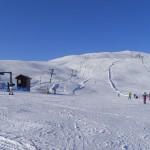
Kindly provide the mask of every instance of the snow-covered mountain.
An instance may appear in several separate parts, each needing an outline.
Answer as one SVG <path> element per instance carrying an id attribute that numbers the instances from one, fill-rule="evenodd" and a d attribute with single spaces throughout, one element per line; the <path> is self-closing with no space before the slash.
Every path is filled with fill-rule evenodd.
<path id="1" fill-rule="evenodd" d="M 143 104 L 142 95 L 145 92 L 150 92 L 150 54 L 131 51 L 124 51 L 122 52 L 115 52 L 93 53 L 68 56 L 44 62 L 30 61 L 0 61 L 0 71 L 13 71 L 13 80 L 15 83 L 15 75 L 23 74 L 31 77 L 31 93 L 21 93 L 16 91 L 14 96 L 8 96 L 8 94 L 3 91 L 0 92 L 0 134 L 0 149 L 15 149 L 19 150 L 30 149 L 54 150 L 58 149 L 63 150 L 120 150 L 118 149 L 131 150 L 150 150 L 150 123 L 149 119 L 150 106 L 149 100 L 146 106 Z M 56 95 L 46 95 L 43 91 L 55 84 L 60 84 Z M 128 100 L 128 93 L 130 92 L 137 94 L 139 98 L 137 99 Z M 52 79 L 52 85 L 49 84 L 50 76 L 50 69 L 54 69 L 55 74 Z M 1 76 L 1 82 L 8 82 L 8 75 L 4 76 Z"/>
<path id="2" fill-rule="evenodd" d="M 17 75 L 22 74 L 30 76 L 32 79 L 31 83 L 32 89 L 37 90 L 35 89 L 40 87 L 40 83 L 47 86 L 50 79 L 50 69 L 54 68 L 55 74 L 53 77 L 52 84 L 59 83 L 61 88 L 60 91 L 61 93 L 65 92 L 70 93 L 81 85 L 81 87 L 85 87 L 85 89 L 90 89 L 96 91 L 100 91 L 98 90 L 101 86 L 96 87 L 95 84 L 102 84 L 107 85 L 108 83 L 112 84 L 109 78 L 109 73 L 112 73 L 111 77 L 116 88 L 122 93 L 127 93 L 130 91 L 136 92 L 140 92 L 142 86 L 146 90 L 150 90 L 150 84 L 148 84 L 150 68 L 150 56 L 149 54 L 131 51 L 125 51 L 121 52 L 115 52 L 93 53 L 78 55 L 68 56 L 60 58 L 45 62 L 27 61 L 0 61 L 0 71 L 12 71 L 14 79 Z M 5 76 L 1 76 L 1 80 L 7 81 Z M 46 86 L 43 87 L 46 88 Z M 14 81 L 15 83 L 15 78 Z"/>

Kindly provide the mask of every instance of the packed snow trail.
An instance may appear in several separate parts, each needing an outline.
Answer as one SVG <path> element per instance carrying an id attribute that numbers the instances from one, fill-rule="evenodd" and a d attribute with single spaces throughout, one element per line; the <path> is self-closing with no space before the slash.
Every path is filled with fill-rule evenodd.
<path id="1" fill-rule="evenodd" d="M 73 88 L 73 94 L 74 96 L 76 92 L 84 88 L 85 88 L 85 84 L 90 80 L 86 80 L 81 82 L 80 82 L 74 90 Z"/>
<path id="2" fill-rule="evenodd" d="M 146 149 L 150 148 L 149 127 L 149 122 L 144 114 L 148 115 L 149 107 L 145 109 L 140 106 L 142 104 L 139 102 L 129 102 L 124 99 L 122 101 L 118 101 L 111 100 L 113 96 L 109 97 L 105 95 L 99 95 L 91 94 L 84 97 L 80 96 L 70 96 L 50 95 L 46 95 L 31 93 L 15 93 L 15 96 L 1 95 L 0 119 L 1 123 L 0 129 L 1 133 L 0 142 L 2 146 L 8 147 L 11 149 L 13 147 L 23 150 L 30 149 L 37 150 L 42 149 L 63 149 L 96 150 L 103 149 L 110 150 L 123 149 L 128 148 L 129 150 L 136 149 Z M 138 119 L 139 114 L 141 114 L 142 120 Z M 107 102 L 102 100 L 107 98 Z M 141 124 L 142 121 L 145 124 Z M 140 112 L 144 111 L 144 113 Z"/>
<path id="3" fill-rule="evenodd" d="M 129 96 L 127 95 L 122 93 L 116 86 L 112 79 L 112 74 L 111 70 L 114 65 L 120 61 L 116 61 L 114 62 L 109 66 L 109 70 L 108 75 L 109 81 L 112 88 L 113 90 L 114 88 L 114 91 L 118 94 L 122 95 L 123 96 Z"/>

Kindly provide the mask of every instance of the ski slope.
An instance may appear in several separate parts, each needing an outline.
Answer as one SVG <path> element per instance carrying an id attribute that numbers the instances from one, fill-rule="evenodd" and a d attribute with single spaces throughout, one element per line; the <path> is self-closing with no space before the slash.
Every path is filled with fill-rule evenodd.
<path id="1" fill-rule="evenodd" d="M 150 55 L 145 53 L 126 51 L 121 52 L 109 53 L 95 53 L 62 57 L 57 59 L 43 62 L 9 61 L 0 61 L 0 71 L 13 71 L 13 78 L 19 74 L 24 74 L 32 77 L 32 85 L 31 92 L 15 92 L 14 96 L 9 96 L 7 92 L 3 91 L 0 91 L 0 149 L 9 150 L 150 150 L 150 122 L 149 118 L 150 106 L 150 101 L 148 100 L 146 105 L 143 104 L 142 95 L 146 90 L 147 94 L 150 90 L 149 77 L 150 79 Z M 52 84 L 59 84 L 60 86 L 56 95 L 48 95 L 44 93 L 49 86 L 49 68 L 55 68 L 55 74 L 52 80 Z M 141 98 L 128 100 L 128 92 L 136 93 Z M 4 82 L 8 80 L 8 76 L 2 76 L 0 81 Z M 120 97 L 117 96 L 119 92 Z"/>

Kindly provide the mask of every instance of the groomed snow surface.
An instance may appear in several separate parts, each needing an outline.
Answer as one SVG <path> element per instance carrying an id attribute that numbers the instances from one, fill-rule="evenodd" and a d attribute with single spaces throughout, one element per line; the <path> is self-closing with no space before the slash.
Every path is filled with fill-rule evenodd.
<path id="1" fill-rule="evenodd" d="M 142 94 L 145 92 L 150 93 L 150 55 L 148 54 L 137 52 L 123 51 L 125 52 L 109 53 L 101 53 L 87 54 L 76 56 L 69 56 L 46 62 L 3 61 L 0 61 L 0 71 L 12 71 L 14 76 L 14 77 L 19 74 L 24 74 L 32 77 L 32 84 L 31 93 L 27 92 L 15 91 L 13 97 L 4 91 L 0 91 L 0 149 L 5 150 L 150 150 L 150 101 L 147 99 L 147 105 L 143 104 Z M 51 94 L 49 95 L 46 94 L 46 89 L 55 84 L 60 84 L 56 95 Z M 49 85 L 49 68 L 55 68 L 55 74 L 52 80 L 52 85 Z M 138 99 L 134 99 L 128 100 L 128 92 L 136 93 L 139 97 Z M 1 82 L 4 82 L 8 80 L 7 75 L 1 77 Z"/>

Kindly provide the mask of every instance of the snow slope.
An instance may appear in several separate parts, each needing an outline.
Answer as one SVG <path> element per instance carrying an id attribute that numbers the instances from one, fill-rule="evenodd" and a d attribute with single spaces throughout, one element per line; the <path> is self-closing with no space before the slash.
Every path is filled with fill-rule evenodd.
<path id="1" fill-rule="evenodd" d="M 111 53 L 97 53 L 69 56 L 45 62 L 6 61 L 0 61 L 0 71 L 12 71 L 14 77 L 19 74 L 24 74 L 32 77 L 32 84 L 31 93 L 16 91 L 14 96 L 9 96 L 7 92 L 1 91 L 0 94 L 0 149 L 9 150 L 78 150 L 150 150 L 150 123 L 149 119 L 150 104 L 149 100 L 145 106 L 142 100 L 142 95 L 144 91 L 149 92 L 150 88 L 149 80 L 150 74 L 150 55 L 145 53 L 125 51 L 121 52 Z M 55 68 L 55 74 L 52 81 L 52 84 L 60 84 L 57 95 L 47 95 L 42 92 L 49 86 L 49 68 Z M 141 98 L 137 99 L 128 100 L 128 94 L 130 91 L 137 94 Z M 1 76 L 1 82 L 8 80 L 7 76 Z M 119 92 L 120 97 L 117 96 Z"/>

